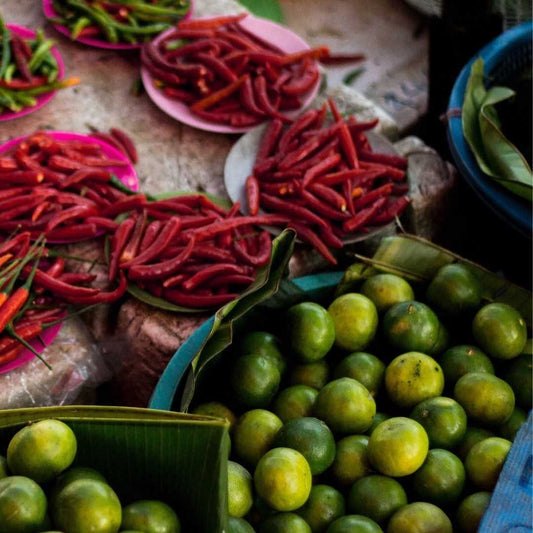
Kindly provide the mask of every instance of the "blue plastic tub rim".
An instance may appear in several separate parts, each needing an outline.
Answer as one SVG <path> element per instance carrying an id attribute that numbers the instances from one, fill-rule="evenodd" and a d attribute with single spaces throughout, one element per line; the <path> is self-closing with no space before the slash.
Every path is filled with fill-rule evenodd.
<path id="1" fill-rule="evenodd" d="M 186 375 L 193 358 L 198 352 L 213 327 L 215 317 L 214 315 L 197 329 L 191 335 L 176 352 L 167 365 L 154 390 L 148 408 L 163 410 L 171 410 L 176 392 L 181 381 Z M 343 277 L 344 272 L 329 272 L 301 277 L 291 280 L 300 290 L 310 293 L 336 287 Z"/>
<path id="2" fill-rule="evenodd" d="M 469 183 L 497 214 L 502 215 L 500 208 L 504 209 L 506 215 L 511 218 L 506 219 L 514 228 L 530 237 L 532 229 L 532 215 L 530 206 L 501 188 L 497 183 L 493 183 L 481 170 L 464 136 L 462 126 L 462 118 L 452 111 L 463 108 L 464 96 L 472 64 L 479 57 L 483 57 L 485 64 L 485 72 L 492 72 L 508 54 L 510 50 L 523 46 L 532 41 L 533 27 L 533 21 L 528 21 L 507 31 L 488 44 L 465 65 L 454 84 L 448 106 L 448 141 L 455 161 L 461 173 L 469 178 Z"/>

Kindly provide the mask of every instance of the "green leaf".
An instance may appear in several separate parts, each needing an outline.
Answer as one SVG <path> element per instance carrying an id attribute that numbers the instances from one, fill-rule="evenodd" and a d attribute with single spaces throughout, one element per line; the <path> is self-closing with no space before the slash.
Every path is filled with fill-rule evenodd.
<path id="1" fill-rule="evenodd" d="M 351 85 L 358 77 L 364 73 L 366 69 L 363 67 L 361 67 L 349 72 L 343 79 L 343 84 L 347 85 Z"/>
<path id="2" fill-rule="evenodd" d="M 238 0 L 240 3 L 256 16 L 268 19 L 278 23 L 283 23 L 283 15 L 281 7 L 278 0 Z"/>
<path id="3" fill-rule="evenodd" d="M 495 105 L 514 96 L 514 92 L 508 88 L 500 87 L 494 87 L 487 91 L 483 85 L 484 73 L 484 64 L 482 58 L 478 58 L 473 64 L 465 93 L 465 98 L 462 113 L 462 122 L 464 135 L 482 171 L 492 177 L 513 192 L 528 200 L 532 200 L 533 178 L 531 170 L 524 157 L 512 143 L 502 134 Z"/>

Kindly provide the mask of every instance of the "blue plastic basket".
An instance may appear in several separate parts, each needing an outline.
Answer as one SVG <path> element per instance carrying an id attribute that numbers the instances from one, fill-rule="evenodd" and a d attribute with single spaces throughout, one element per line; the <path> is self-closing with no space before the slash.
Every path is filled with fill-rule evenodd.
<path id="1" fill-rule="evenodd" d="M 469 184 L 488 206 L 514 228 L 526 236 L 531 237 L 532 231 L 532 204 L 516 196 L 487 176 L 482 172 L 464 136 L 462 126 L 462 120 L 460 116 L 454 116 L 452 110 L 462 109 L 465 91 L 472 64 L 479 56 L 484 59 L 486 75 L 494 84 L 503 84 L 513 75 L 532 62 L 532 47 L 533 23 L 529 21 L 507 31 L 486 46 L 466 64 L 456 81 L 451 94 L 448 110 L 450 118 L 448 125 L 448 140 L 453 157 L 461 173 Z"/>

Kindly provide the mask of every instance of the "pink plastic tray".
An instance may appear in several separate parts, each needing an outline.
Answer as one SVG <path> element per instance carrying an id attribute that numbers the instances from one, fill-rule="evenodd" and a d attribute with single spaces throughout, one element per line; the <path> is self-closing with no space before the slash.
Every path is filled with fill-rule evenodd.
<path id="1" fill-rule="evenodd" d="M 12 120 L 29 114 L 36 111 L 48 103 L 55 95 L 57 91 L 53 91 L 36 97 L 37 103 L 34 107 L 26 107 L 17 112 L 13 112 L 9 111 L 0 113 L 0 121 Z M 36 37 L 36 32 L 28 28 L 12 24 L 8 24 L 7 27 L 13 32 L 25 39 L 30 39 Z M 58 51 L 55 47 L 52 47 L 51 52 L 57 61 L 58 67 L 58 75 L 57 79 L 60 80 L 64 78 L 64 65 L 61 57 Z"/>
<path id="2" fill-rule="evenodd" d="M 74 42 L 100 48 L 114 50 L 132 50 L 139 49 L 142 45 L 142 43 L 137 44 L 119 43 L 116 44 L 108 42 L 104 40 L 89 38 L 85 38 L 81 37 L 72 42 Z M 55 10 L 53 6 L 52 0 L 43 0 L 42 2 L 44 14 L 49 18 L 61 17 Z M 53 24 L 57 31 L 70 38 L 70 33 L 68 28 L 60 24 L 54 24 Z M 188 20 L 192 15 L 194 7 L 194 0 L 190 0 L 190 11 L 184 16 L 182 20 Z"/>
<path id="3" fill-rule="evenodd" d="M 168 97 L 154 85 L 152 76 L 148 70 L 143 67 L 141 73 L 144 86 L 150 98 L 160 109 L 175 119 L 188 125 L 202 130 L 223 133 L 242 133 L 250 130 L 256 126 L 238 128 L 225 124 L 213 123 L 200 118 L 192 112 L 186 104 Z M 240 22 L 245 28 L 264 40 L 273 43 L 287 53 L 299 52 L 310 48 L 304 40 L 287 28 L 268 20 L 249 15 Z M 320 85 L 320 76 L 316 84 L 306 96 L 300 109 L 285 113 L 289 117 L 297 116 L 313 100 L 317 93 Z M 174 29 L 171 29 L 157 37 L 154 41 L 156 44 Z"/>

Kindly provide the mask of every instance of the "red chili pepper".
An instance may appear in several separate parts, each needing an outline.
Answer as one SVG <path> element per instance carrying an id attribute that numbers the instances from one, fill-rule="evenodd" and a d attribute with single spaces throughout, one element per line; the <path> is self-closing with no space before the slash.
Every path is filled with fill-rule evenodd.
<path id="1" fill-rule="evenodd" d="M 377 171 L 381 171 L 382 175 L 390 178 L 396 181 L 403 181 L 406 177 L 406 172 L 398 168 L 381 164 L 367 162 L 362 160 L 360 163 L 361 168 Z"/>
<path id="2" fill-rule="evenodd" d="M 192 216 L 181 216 L 182 226 L 182 230 L 201 227 L 212 223 L 219 219 L 220 217 L 216 215 L 204 216 L 206 215 L 196 215 Z"/>
<path id="3" fill-rule="evenodd" d="M 364 149 L 359 150 L 359 155 L 362 160 L 376 163 L 394 167 L 403 170 L 407 169 L 408 163 L 407 158 L 399 156 L 394 154 L 389 154 L 377 153 Z"/>
<path id="4" fill-rule="evenodd" d="M 277 118 L 283 122 L 287 123 L 291 123 L 293 120 L 279 113 L 277 109 L 273 106 L 269 99 L 267 92 L 267 88 L 265 76 L 256 76 L 253 82 L 254 92 L 258 106 L 268 115 L 273 118 Z"/>
<path id="5" fill-rule="evenodd" d="M 275 180 L 276 182 L 288 180 L 299 179 L 303 176 L 303 172 L 296 170 L 289 170 L 287 171 L 279 171 L 268 174 L 264 174 L 261 176 L 261 180 L 270 182 Z"/>
<path id="6" fill-rule="evenodd" d="M 353 202 L 353 197 L 352 190 L 353 186 L 351 180 L 345 180 L 342 184 L 342 192 L 346 201 L 347 205 L 348 211 L 351 215 L 355 215 L 355 208 Z"/>
<path id="7" fill-rule="evenodd" d="M 325 46 L 321 46 L 316 48 L 305 50 L 291 54 L 288 54 L 282 57 L 281 65 L 288 65 L 299 62 L 306 59 L 321 60 L 330 56 L 330 52 L 329 48 Z"/>
<path id="8" fill-rule="evenodd" d="M 36 222 L 41 216 L 44 213 L 52 206 L 51 202 L 47 201 L 43 202 L 37 206 L 32 214 L 31 219 L 32 222 Z"/>
<path id="9" fill-rule="evenodd" d="M 247 178 L 245 186 L 248 206 L 249 214 L 253 216 L 258 214 L 259 210 L 259 196 L 260 192 L 259 187 L 259 183 L 256 177 L 251 175 Z"/>
<path id="10" fill-rule="evenodd" d="M 167 278 L 163 283 L 163 287 L 165 288 L 169 288 L 174 287 L 181 284 L 181 283 L 188 278 L 187 274 L 178 274 L 178 275 Z M 161 293 L 160 298 L 162 295 Z"/>
<path id="11" fill-rule="evenodd" d="M 191 106 L 191 110 L 195 111 L 201 111 L 214 106 L 216 104 L 222 100 L 228 97 L 238 90 L 245 81 L 248 76 L 247 74 L 242 76 L 236 80 L 232 83 L 223 88 L 196 102 Z"/>
<path id="12" fill-rule="evenodd" d="M 323 185 L 330 186 L 341 184 L 349 180 L 362 176 L 370 174 L 367 171 L 359 169 L 353 169 L 349 170 L 343 170 L 336 172 L 327 174 L 318 178 L 316 182 Z"/>
<path id="13" fill-rule="evenodd" d="M 302 224 L 295 222 L 291 222 L 288 226 L 296 231 L 298 238 L 305 242 L 312 245 L 326 260 L 332 264 L 336 265 L 337 261 L 328 248 L 316 233 L 315 233 L 308 227 Z"/>
<path id="14" fill-rule="evenodd" d="M 326 65 L 340 65 L 345 63 L 349 63 L 362 61 L 366 59 L 366 56 L 362 54 L 335 54 L 325 57 L 320 60 L 320 62 Z"/>
<path id="15" fill-rule="evenodd" d="M 0 174 L 1 185 L 5 184 L 14 185 L 37 185 L 44 181 L 44 175 L 42 172 L 34 170 L 16 170 L 9 172 L 4 172 Z"/>
<path id="16" fill-rule="evenodd" d="M 328 98 L 328 100 L 327 101 L 331 111 L 334 119 L 336 123 L 338 123 L 343 121 L 341 113 L 340 113 L 336 104 L 332 98 Z"/>
<path id="17" fill-rule="evenodd" d="M 98 228 L 95 224 L 84 223 L 56 229 L 47 233 L 47 238 L 51 240 L 62 240 L 74 242 L 78 242 L 82 240 L 86 240 L 95 237 L 98 233 Z"/>
<path id="18" fill-rule="evenodd" d="M 14 360 L 21 353 L 24 348 L 22 345 L 20 345 L 4 352 L 0 352 L 0 365 L 4 365 Z"/>
<path id="19" fill-rule="evenodd" d="M 285 52 L 280 49 L 280 48 L 256 35 L 255 33 L 251 32 L 244 27 L 240 21 L 235 22 L 231 28 L 234 29 L 255 43 L 262 48 L 268 50 L 277 54 L 284 54 Z"/>
<path id="20" fill-rule="evenodd" d="M 306 207 L 316 212 L 321 216 L 325 217 L 331 220 L 342 221 L 351 216 L 345 211 L 339 211 L 332 207 L 328 204 L 317 198 L 311 193 L 304 189 L 300 191 L 301 196 L 305 202 Z"/>
<path id="21" fill-rule="evenodd" d="M 81 153 L 76 150 L 68 148 L 63 149 L 65 156 L 73 162 L 79 163 L 85 167 L 109 167 L 118 166 L 120 167 L 129 165 L 126 161 L 122 160 L 118 160 L 110 159 L 103 157 L 92 157 Z M 60 156 L 52 156 L 52 158 L 56 158 Z"/>
<path id="22" fill-rule="evenodd" d="M 143 50 L 145 51 L 145 61 L 151 61 L 157 68 L 166 69 L 170 72 L 188 79 L 197 79 L 202 78 L 208 73 L 204 66 L 196 64 L 173 63 L 165 59 L 163 55 L 158 51 L 155 45 L 151 41 L 144 44 Z"/>
<path id="23" fill-rule="evenodd" d="M 27 81 L 18 79 L 14 79 L 9 82 L 0 79 L 0 87 L 6 88 L 12 90 L 27 90 L 32 89 L 43 86 L 47 83 L 47 77 L 39 76 L 33 76 L 31 80 Z"/>
<path id="24" fill-rule="evenodd" d="M 141 265 L 149 262 L 159 255 L 169 244 L 181 229 L 181 220 L 177 217 L 173 217 L 162 227 L 161 231 L 152 244 L 140 254 L 132 260 L 122 263 L 122 268 L 130 268 L 135 265 Z"/>
<path id="25" fill-rule="evenodd" d="M 220 262 L 226 262 L 235 263 L 236 260 L 232 253 L 226 249 L 221 248 L 207 245 L 196 244 L 193 249 L 192 253 L 192 257 L 197 258 L 210 260 Z"/>
<path id="26" fill-rule="evenodd" d="M 332 228 L 320 228 L 319 233 L 321 238 L 328 247 L 332 248 L 341 249 L 344 245 L 342 241 L 334 232 Z"/>
<path id="27" fill-rule="evenodd" d="M 401 197 L 391 203 L 380 213 L 374 216 L 371 221 L 372 224 L 384 224 L 390 222 L 402 214 L 402 213 L 406 208 L 409 204 L 411 200 L 406 197 Z"/>
<path id="28" fill-rule="evenodd" d="M 307 61 L 302 67 L 301 71 L 296 75 L 295 75 L 287 82 L 281 86 L 281 92 L 286 95 L 293 96 L 298 96 L 307 93 L 317 82 L 320 76 L 319 72 L 315 65 L 311 61 Z"/>
<path id="29" fill-rule="evenodd" d="M 82 283 L 89 283 L 95 280 L 97 276 L 95 274 L 85 273 L 65 273 L 60 276 L 58 276 L 60 280 L 66 283 L 74 285 Z"/>
<path id="30" fill-rule="evenodd" d="M 164 57 L 168 60 L 175 60 L 180 57 L 200 52 L 211 49 L 216 49 L 219 53 L 221 49 L 217 46 L 216 39 L 212 38 L 206 39 L 196 40 L 193 42 L 179 47 L 179 48 L 168 51 L 168 47 L 166 47 L 165 43 L 159 43 L 159 51 L 164 52 Z"/>
<path id="31" fill-rule="evenodd" d="M 371 121 L 365 122 L 358 122 L 352 117 L 350 117 L 347 122 L 348 128 L 355 142 L 355 136 L 360 133 L 374 128 L 379 122 L 377 118 Z"/>
<path id="32" fill-rule="evenodd" d="M 346 201 L 343 196 L 336 191 L 330 187 L 323 185 L 319 183 L 314 183 L 310 185 L 309 190 L 318 197 L 322 199 L 338 209 L 343 212 L 345 212 L 347 208 Z"/>
<path id="33" fill-rule="evenodd" d="M 283 128 L 283 122 L 278 119 L 273 119 L 269 124 L 264 134 L 260 144 L 256 158 L 256 164 L 264 160 L 270 156 L 279 145 L 278 144 Z"/>
<path id="34" fill-rule="evenodd" d="M 176 29 L 172 32 L 166 34 L 164 38 L 159 41 L 160 45 L 165 45 L 170 42 L 175 41 L 182 40 L 186 40 L 207 39 L 214 38 L 215 34 L 213 30 L 206 29 L 190 30 L 180 30 Z"/>
<path id="35" fill-rule="evenodd" d="M 74 184 L 81 183 L 85 181 L 93 180 L 105 183 L 111 181 L 111 173 L 105 169 L 97 168 L 83 168 L 76 171 L 60 183 L 59 186 L 60 189 L 64 189 L 70 187 Z"/>
<path id="36" fill-rule="evenodd" d="M 393 185 L 393 189 L 391 194 L 396 196 L 400 196 L 404 195 L 408 193 L 410 189 L 410 185 L 407 183 L 394 183 Z"/>
<path id="37" fill-rule="evenodd" d="M 305 172 L 301 185 L 302 189 L 308 187 L 314 179 L 323 174 L 329 170 L 333 169 L 340 163 L 341 159 L 340 154 L 336 153 L 326 158 L 322 161 L 316 165 L 310 168 Z"/>
<path id="38" fill-rule="evenodd" d="M 267 182 L 262 182 L 260 186 L 261 192 L 273 195 L 280 196 L 286 196 L 295 194 L 298 189 L 298 184 L 293 181 L 284 181 L 282 182 L 269 183 Z"/>
<path id="39" fill-rule="evenodd" d="M 390 183 L 384 185 L 370 191 L 364 194 L 358 198 L 354 200 L 354 206 L 356 210 L 357 210 L 367 205 L 373 203 L 377 199 L 381 197 L 388 196 L 392 193 L 393 185 Z"/>
<path id="40" fill-rule="evenodd" d="M 110 292 L 100 292 L 93 296 L 81 296 L 71 297 L 67 296 L 63 297 L 67 301 L 81 305 L 92 305 L 100 303 L 113 303 L 123 297 L 126 292 L 128 286 L 126 277 L 123 271 L 119 271 L 119 284 L 117 288 Z"/>
<path id="41" fill-rule="evenodd" d="M 207 309 L 223 305 L 237 298 L 240 295 L 230 293 L 226 294 L 208 295 L 189 294 L 173 289 L 168 289 L 163 292 L 165 299 L 180 306 L 203 309 Z"/>
<path id="42" fill-rule="evenodd" d="M 231 113 L 229 123 L 234 127 L 248 127 L 257 125 L 262 122 L 263 119 L 245 112 L 240 112 L 238 113 Z"/>
<path id="43" fill-rule="evenodd" d="M 112 220 L 106 218 L 95 216 L 87 217 L 84 220 L 85 223 L 97 226 L 97 227 L 107 231 L 115 231 L 118 227 L 118 223 Z"/>
<path id="44" fill-rule="evenodd" d="M 171 98 L 179 100 L 186 104 L 191 104 L 197 100 L 196 96 L 186 91 L 167 86 L 162 89 L 164 93 Z"/>
<path id="45" fill-rule="evenodd" d="M 6 241 L 0 245 L 0 254 L 2 255 L 12 251 L 16 249 L 17 247 L 29 242 L 30 236 L 29 232 L 23 232 L 10 239 Z"/>
<path id="46" fill-rule="evenodd" d="M 304 207 L 261 192 L 260 199 L 261 205 L 271 210 L 289 215 L 291 218 L 295 217 L 299 220 L 321 227 L 326 227 L 329 225 L 323 219 Z"/>
<path id="47" fill-rule="evenodd" d="M 236 81 L 237 77 L 221 60 L 204 53 L 197 53 L 194 57 L 203 64 L 205 64 L 210 70 L 216 74 L 221 78 L 227 82 L 232 83 Z"/>
<path id="48" fill-rule="evenodd" d="M 281 138 L 278 147 L 280 151 L 286 152 L 287 148 L 290 144 L 300 133 L 304 131 L 316 120 L 318 113 L 316 110 L 309 110 L 297 118 L 285 132 Z"/>
<path id="49" fill-rule="evenodd" d="M 379 211 L 387 204 L 387 198 L 380 198 L 368 207 L 361 210 L 353 217 L 343 223 L 343 230 L 348 233 L 352 233 L 361 228 L 365 225 L 376 216 Z"/>
<path id="50" fill-rule="evenodd" d="M 116 278 L 119 268 L 119 264 L 121 259 L 121 255 L 133 231 L 137 221 L 133 218 L 127 218 L 120 223 L 120 224 L 112 239 L 108 276 L 109 282 Z"/>
<path id="51" fill-rule="evenodd" d="M 247 13 L 240 13 L 242 14 L 231 16 L 220 16 L 207 19 L 185 20 L 179 21 L 177 25 L 180 31 L 191 30 L 210 30 L 236 23 L 246 17 Z"/>
<path id="52" fill-rule="evenodd" d="M 216 276 L 224 274 L 243 274 L 242 267 L 234 264 L 219 264 L 207 266 L 192 276 L 182 283 L 183 288 L 188 291 L 193 291 L 210 279 Z"/>
<path id="53" fill-rule="evenodd" d="M 49 276 L 55 277 L 59 277 L 63 272 L 65 268 L 66 264 L 64 259 L 60 257 L 58 257 L 46 272 Z"/>
<path id="54" fill-rule="evenodd" d="M 271 254 L 272 244 L 271 238 L 269 233 L 263 230 L 258 237 L 259 253 L 255 255 L 251 255 L 243 246 L 242 241 L 236 240 L 233 243 L 233 249 L 236 257 L 246 264 L 255 267 L 261 267 L 265 265 L 269 262 Z"/>
<path id="55" fill-rule="evenodd" d="M 18 34 L 11 32 L 11 49 L 18 71 L 23 79 L 30 82 L 32 78 L 25 53 L 25 45 L 22 39 Z"/>
<path id="56" fill-rule="evenodd" d="M 81 205 L 83 206 L 76 206 L 62 211 L 54 215 L 52 219 L 49 220 L 46 226 L 45 232 L 48 233 L 55 229 L 58 226 L 72 220 L 97 215 L 97 209 L 91 206 Z"/>
<path id="57" fill-rule="evenodd" d="M 265 113 L 257 105 L 254 99 L 254 93 L 250 77 L 247 77 L 243 84 L 241 85 L 240 90 L 240 94 L 242 106 L 250 113 L 253 115 L 261 117 L 265 116 Z"/>
<path id="58" fill-rule="evenodd" d="M 254 277 L 240 274 L 227 274 L 225 275 L 221 275 L 213 278 L 206 283 L 206 286 L 210 288 L 215 288 L 223 286 L 229 286 L 234 285 L 243 286 L 247 286 L 254 282 Z"/>
<path id="59" fill-rule="evenodd" d="M 18 324 L 14 329 L 16 335 L 26 341 L 30 341 L 38 336 L 43 332 L 43 328 L 41 324 L 37 322 L 30 322 L 32 323 L 22 325 Z M 17 347 L 21 346 L 17 339 L 9 336 L 0 337 L 0 364 L 2 364 L 2 354 L 10 351 Z"/>
<path id="60" fill-rule="evenodd" d="M 43 201 L 41 197 L 33 198 L 25 201 L 19 206 L 0 213 L 0 221 L 12 221 L 16 219 L 20 216 L 32 210 L 36 207 Z"/>
<path id="61" fill-rule="evenodd" d="M 147 213 L 144 209 L 142 213 L 136 220 L 134 229 L 128 242 L 124 245 L 119 258 L 119 264 L 133 259 L 138 253 L 146 226 L 147 218 Z"/>
<path id="62" fill-rule="evenodd" d="M 0 157 L 0 176 L 5 171 L 16 170 L 18 169 L 18 165 L 16 161 L 12 158 L 10 157 Z"/>
<path id="63" fill-rule="evenodd" d="M 215 36 L 219 38 L 224 40 L 230 44 L 232 49 L 240 49 L 248 51 L 259 51 L 262 49 L 253 42 L 242 35 L 237 34 L 239 33 L 229 31 L 216 31 Z"/>
<path id="64" fill-rule="evenodd" d="M 148 204 L 145 194 L 134 194 L 136 195 L 129 196 L 107 207 L 101 211 L 100 215 L 106 217 L 113 217 L 122 213 L 130 211 L 136 209 L 145 208 Z"/>
<path id="65" fill-rule="evenodd" d="M 338 138 L 334 138 L 323 146 L 320 150 L 316 151 L 316 153 L 310 157 L 293 166 L 291 170 L 297 171 L 304 172 L 310 168 L 318 164 L 330 156 L 338 153 L 338 148 L 339 142 Z"/>
<path id="66" fill-rule="evenodd" d="M 141 50 L 141 64 L 153 75 L 155 79 L 172 85 L 180 85 L 186 82 L 187 79 L 179 76 L 172 72 L 168 72 L 165 68 L 167 67 L 159 67 L 154 64 L 152 60 L 148 55 L 144 46 Z"/>
<path id="67" fill-rule="evenodd" d="M 349 168 L 354 169 L 359 169 L 359 163 L 356 149 L 349 131 L 345 122 L 341 121 L 338 133 L 340 142 L 340 146 L 344 155 L 346 161 Z"/>
<path id="68" fill-rule="evenodd" d="M 143 236 L 139 249 L 144 250 L 151 246 L 155 240 L 160 231 L 162 224 L 160 221 L 156 220 L 148 224 Z"/>

